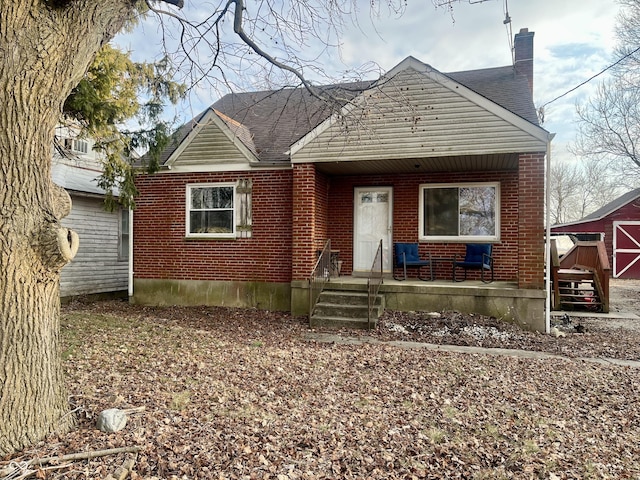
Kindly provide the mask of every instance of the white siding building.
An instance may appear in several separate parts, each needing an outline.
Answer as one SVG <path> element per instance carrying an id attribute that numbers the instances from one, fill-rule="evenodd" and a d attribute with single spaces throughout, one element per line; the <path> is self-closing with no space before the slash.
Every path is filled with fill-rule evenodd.
<path id="1" fill-rule="evenodd" d="M 52 181 L 65 188 L 73 200 L 71 214 L 62 220 L 63 225 L 76 231 L 80 238 L 79 250 L 74 260 L 62 269 L 60 283 L 60 294 L 62 298 L 83 295 L 118 293 L 126 294 L 128 282 L 129 236 L 129 211 L 121 209 L 114 212 L 107 212 L 104 207 L 104 191 L 97 186 L 97 179 L 101 172 L 101 163 L 98 154 L 94 151 L 90 140 L 73 138 L 73 134 L 62 128 L 57 131 L 60 143 L 72 152 L 67 159 L 54 150 L 52 169 Z"/>

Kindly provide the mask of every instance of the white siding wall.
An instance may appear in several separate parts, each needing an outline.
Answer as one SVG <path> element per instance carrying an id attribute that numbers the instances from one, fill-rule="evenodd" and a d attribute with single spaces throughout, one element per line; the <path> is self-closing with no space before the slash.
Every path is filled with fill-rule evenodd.
<path id="1" fill-rule="evenodd" d="M 118 260 L 118 248 L 120 216 L 119 212 L 108 213 L 103 209 L 103 199 L 72 196 L 73 206 L 70 215 L 62 220 L 63 225 L 76 231 L 80 238 L 80 244 L 78 252 L 74 260 L 63 268 L 61 274 L 61 297 L 87 294 L 113 292 L 127 289 L 128 283 L 128 260 Z"/>
<path id="2" fill-rule="evenodd" d="M 409 69 L 398 74 L 378 90 L 374 89 L 364 93 L 358 100 L 358 105 L 339 122 L 335 123 L 293 155 L 293 161 L 346 161 L 476 155 L 516 152 L 545 151 L 545 143 L 524 131 L 519 127 L 459 94 L 456 89 L 452 90 L 414 70 Z"/>

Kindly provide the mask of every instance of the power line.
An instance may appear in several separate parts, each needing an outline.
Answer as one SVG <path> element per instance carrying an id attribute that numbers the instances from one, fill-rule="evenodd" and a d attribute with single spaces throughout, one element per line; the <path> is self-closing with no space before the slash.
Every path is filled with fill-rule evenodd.
<path id="1" fill-rule="evenodd" d="M 539 109 L 541 111 L 548 105 L 565 96 L 583 86 L 615 66 L 620 63 L 627 58 L 640 51 L 640 47 L 638 47 L 622 57 L 615 62 L 576 86 L 567 91 L 548 102 L 542 105 Z"/>

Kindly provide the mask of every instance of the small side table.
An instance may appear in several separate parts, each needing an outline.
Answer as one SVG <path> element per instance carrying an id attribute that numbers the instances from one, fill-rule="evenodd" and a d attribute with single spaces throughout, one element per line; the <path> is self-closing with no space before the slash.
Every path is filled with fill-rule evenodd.
<path id="1" fill-rule="evenodd" d="M 340 276 L 341 263 L 339 259 L 340 250 L 331 250 L 330 255 L 330 272 L 331 276 L 336 277 Z"/>
<path id="2" fill-rule="evenodd" d="M 336 277 L 340 276 L 341 264 L 342 263 L 339 259 L 340 250 L 333 250 L 333 248 L 330 252 L 329 267 L 329 276 Z M 316 250 L 317 257 L 321 256 L 322 250 Z"/>

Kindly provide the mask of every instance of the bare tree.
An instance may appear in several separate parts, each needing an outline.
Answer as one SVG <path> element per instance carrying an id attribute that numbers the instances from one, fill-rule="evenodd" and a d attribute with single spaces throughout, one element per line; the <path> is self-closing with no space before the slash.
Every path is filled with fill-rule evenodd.
<path id="1" fill-rule="evenodd" d="M 549 204 L 551 224 L 559 224 L 567 222 L 570 216 L 569 211 L 571 203 L 576 194 L 579 187 L 579 178 L 581 174 L 578 165 L 566 162 L 554 162 L 551 167 L 549 180 L 550 196 L 550 206 Z"/>
<path id="2" fill-rule="evenodd" d="M 569 162 L 565 161 L 553 162 L 550 173 L 550 215 L 552 224 L 560 224 L 578 220 L 591 213 L 623 193 L 614 175 L 610 174 L 598 160 L 586 160 L 579 162 Z"/>
<path id="3" fill-rule="evenodd" d="M 619 43 L 615 52 L 618 59 L 614 65 L 612 78 L 601 83 L 593 97 L 585 104 L 577 107 L 578 121 L 578 131 L 575 144 L 572 149 L 579 156 L 598 160 L 615 174 L 629 187 L 640 182 L 640 88 L 640 0 L 619 0 L 621 8 L 617 21 L 616 34 Z"/>
<path id="4" fill-rule="evenodd" d="M 341 30 L 348 23 L 357 24 L 357 1 L 346 3 L 330 0 L 275 1 L 263 0 L 247 4 L 242 0 L 226 0 L 196 4 L 189 19 L 169 4 L 178 5 L 180 0 L 168 0 L 164 3 L 147 0 L 0 0 L 0 171 L 2 175 L 0 192 L 0 457 L 40 440 L 52 431 L 66 431 L 73 425 L 63 384 L 59 337 L 59 271 L 76 254 L 79 240 L 75 233 L 63 227 L 60 222 L 71 210 L 71 201 L 67 193 L 51 182 L 51 157 L 55 126 L 66 98 L 81 79 L 99 49 L 127 23 L 143 12 L 151 12 L 161 21 L 171 20 L 174 25 L 164 30 L 165 36 L 174 35 L 180 47 L 173 60 L 189 66 L 193 80 L 216 75 L 226 83 L 228 69 L 251 73 L 280 71 L 280 81 L 304 86 L 322 96 L 309 79 L 314 72 L 321 72 L 321 57 L 305 58 L 305 46 L 314 39 L 323 42 L 327 49 L 338 45 Z M 385 2 L 369 1 L 373 13 L 382 6 L 402 12 L 404 0 Z"/>
<path id="5" fill-rule="evenodd" d="M 629 83 L 624 77 L 600 84 L 594 97 L 590 99 L 586 105 L 577 107 L 577 113 L 579 118 L 578 133 L 574 150 L 581 156 L 598 159 L 609 165 L 614 166 L 617 171 L 624 176 L 640 177 L 640 88 L 636 85 Z"/>

